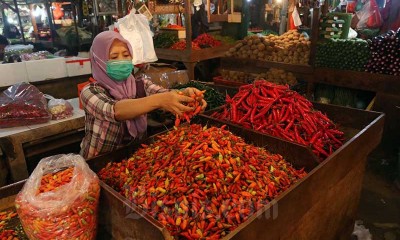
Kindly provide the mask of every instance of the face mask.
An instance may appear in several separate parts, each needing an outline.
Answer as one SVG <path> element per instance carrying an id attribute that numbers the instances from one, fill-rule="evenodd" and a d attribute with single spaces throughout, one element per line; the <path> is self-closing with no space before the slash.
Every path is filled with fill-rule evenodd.
<path id="1" fill-rule="evenodd" d="M 106 64 L 106 69 L 107 75 L 111 78 L 116 81 L 123 81 L 127 79 L 132 72 L 133 68 L 133 66 L 132 61 L 128 60 L 108 60 Z"/>

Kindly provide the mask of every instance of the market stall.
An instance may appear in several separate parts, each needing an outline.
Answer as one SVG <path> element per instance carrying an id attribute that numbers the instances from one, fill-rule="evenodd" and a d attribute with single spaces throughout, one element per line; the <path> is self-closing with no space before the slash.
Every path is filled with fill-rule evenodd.
<path id="1" fill-rule="evenodd" d="M 273 239 L 290 238 L 293 234 L 307 238 L 317 238 L 322 237 L 334 240 L 340 236 L 349 236 L 351 231 L 357 206 L 366 157 L 369 153 L 379 142 L 383 125 L 383 114 L 354 110 L 339 107 L 322 105 L 317 107 L 331 116 L 335 116 L 334 120 L 342 125 L 348 139 L 342 147 L 320 164 L 313 160 L 313 155 L 304 147 L 266 135 L 261 135 L 255 132 L 250 132 L 234 125 L 229 125 L 229 130 L 238 135 L 244 137 L 245 142 L 252 142 L 257 146 L 268 146 L 267 149 L 273 153 L 278 152 L 296 168 L 304 167 L 307 174 L 304 178 L 293 185 L 255 213 L 244 220 L 235 230 L 227 232 L 226 239 L 235 238 L 235 239 L 264 238 Z M 132 203 L 119 193 L 101 181 L 101 191 L 99 211 L 99 229 L 104 229 L 114 238 L 163 239 L 170 239 L 171 234 L 168 230 L 171 226 L 165 228 L 157 216 L 158 221 L 149 215 L 142 204 L 138 205 Z M 118 162 L 131 156 L 134 151 L 143 151 L 141 146 L 130 146 L 88 161 L 92 169 L 97 172 L 111 162 Z M 1 189 L 0 195 L 4 201 L 12 202 L 15 195 L 21 188 L 24 183 L 20 183 Z M 205 117 L 197 123 L 206 123 L 216 126 L 220 126 L 225 123 L 219 123 Z M 147 140 L 145 148 L 158 139 L 156 136 Z M 330 228 L 320 228 L 321 224 L 330 225 Z M 217 201 L 217 207 L 222 203 Z M 197 174 L 199 169 L 192 173 Z M 106 182 L 112 180 L 107 178 Z M 337 198 L 338 194 L 342 198 Z M 320 214 L 322 210 L 325 214 Z"/>

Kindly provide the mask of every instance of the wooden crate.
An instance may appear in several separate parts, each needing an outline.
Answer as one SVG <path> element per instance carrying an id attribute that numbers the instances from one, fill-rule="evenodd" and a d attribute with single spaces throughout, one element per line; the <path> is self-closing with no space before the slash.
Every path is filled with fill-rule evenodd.
<path id="1" fill-rule="evenodd" d="M 357 211 L 367 155 L 380 143 L 383 129 L 384 114 L 329 105 L 315 104 L 316 108 L 327 113 L 333 120 L 341 125 L 346 134 L 347 142 L 321 164 L 317 165 L 315 156 L 306 147 L 270 136 L 261 134 L 233 125 L 229 125 L 229 129 L 236 134 L 243 137 L 247 142 L 251 142 L 259 146 L 267 145 L 269 150 L 280 153 L 297 168 L 303 166 L 308 170 L 309 174 L 278 197 L 269 205 L 262 209 L 223 239 L 349 239 L 353 227 Z M 102 235 L 102 239 L 138 239 L 171 239 L 169 233 L 156 221 L 105 184 L 101 183 L 102 190 L 100 200 L 99 229 L 103 229 L 110 234 L 110 238 L 106 238 Z M 119 161 L 131 155 L 139 145 L 133 145 L 118 149 L 114 152 L 97 157 L 88 161 L 91 168 L 96 172 L 111 161 Z M 10 187 L 0 189 L 0 199 L 16 194 L 23 185 L 19 183 Z M 219 126 L 226 123 L 213 119 L 207 116 L 203 116 L 197 121 Z M 148 142 L 154 141 L 151 137 Z"/>

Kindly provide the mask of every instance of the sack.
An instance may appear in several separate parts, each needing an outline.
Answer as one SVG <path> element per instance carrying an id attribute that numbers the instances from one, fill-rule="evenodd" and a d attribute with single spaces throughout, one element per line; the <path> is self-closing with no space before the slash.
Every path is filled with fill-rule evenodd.
<path id="1" fill-rule="evenodd" d="M 57 155 L 42 159 L 26 182 L 23 188 L 16 198 L 16 209 L 25 232 L 30 239 L 95 239 L 97 227 L 97 214 L 99 195 L 100 191 L 99 180 L 96 174 L 92 172 L 86 162 L 80 155 L 69 154 L 67 155 Z"/>
<path id="2" fill-rule="evenodd" d="M 0 94 L 0 128 L 6 128 L 10 127 L 23 126 L 48 122 L 51 118 L 50 114 L 47 107 L 47 102 L 42 92 L 41 92 L 34 86 L 30 84 L 26 83 L 20 83 L 14 85 L 10 87 Z"/>
<path id="3" fill-rule="evenodd" d="M 379 9 L 378 5 L 377 5 L 375 0 L 368 0 L 364 5 L 361 10 L 356 13 L 359 20 L 357 24 L 357 29 L 372 28 L 379 28 L 382 24 L 383 23 L 381 15 Z"/>
<path id="4" fill-rule="evenodd" d="M 184 84 L 190 81 L 189 80 L 188 74 L 186 70 L 178 70 L 174 67 L 168 64 L 152 64 L 147 68 L 137 75 L 148 80 L 149 80 L 156 84 L 165 88 L 171 88 L 175 85 L 180 84 Z"/>
<path id="5" fill-rule="evenodd" d="M 132 62 L 135 65 L 145 63 L 154 62 L 158 60 L 154 49 L 152 34 L 149 24 L 148 19 L 142 14 L 135 14 L 135 11 L 130 11 L 132 12 L 123 18 L 119 19 L 117 23 L 111 28 L 118 31 L 131 45 L 133 50 L 132 57 L 133 57 Z"/>
<path id="6" fill-rule="evenodd" d="M 72 116 L 73 114 L 73 108 L 71 104 L 67 101 L 63 99 L 56 99 L 53 97 L 49 95 L 45 94 L 44 96 L 48 99 L 49 99 L 48 105 L 48 109 L 52 116 L 53 121 L 54 120 L 58 120 L 67 118 Z"/>

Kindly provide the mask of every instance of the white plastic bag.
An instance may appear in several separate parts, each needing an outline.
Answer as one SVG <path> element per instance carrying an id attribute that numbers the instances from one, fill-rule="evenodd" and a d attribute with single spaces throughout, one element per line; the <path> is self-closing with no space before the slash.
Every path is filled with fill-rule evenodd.
<path id="1" fill-rule="evenodd" d="M 66 155 L 57 155 L 42 159 L 26 182 L 23 188 L 16 198 L 16 205 L 17 211 L 25 232 L 30 239 L 76 239 L 81 237 L 85 239 L 95 239 L 97 227 L 97 212 L 100 189 L 98 177 L 89 167 L 85 161 L 80 155 L 72 154 Z M 54 189 L 50 189 L 50 186 L 59 186 Z M 60 180 L 63 184 L 58 184 Z"/>
<path id="2" fill-rule="evenodd" d="M 73 108 L 71 104 L 67 101 L 63 99 L 56 99 L 50 95 L 44 94 L 44 96 L 48 99 L 49 99 L 48 105 L 48 109 L 52 116 L 53 121 L 54 120 L 58 120 L 68 118 L 72 116 L 73 114 Z"/>
<path id="3" fill-rule="evenodd" d="M 353 39 L 357 37 L 357 32 L 351 28 L 349 30 L 348 39 Z"/>
<path id="4" fill-rule="evenodd" d="M 154 49 L 153 40 L 152 36 L 153 34 L 150 29 L 149 23 L 147 18 L 142 14 L 135 14 L 135 11 L 130 11 L 132 12 L 123 18 L 119 19 L 117 23 L 109 29 L 111 30 L 116 28 L 123 37 L 131 44 L 133 52 L 133 57 L 132 61 L 134 65 L 143 63 L 154 62 L 158 60 Z"/>

